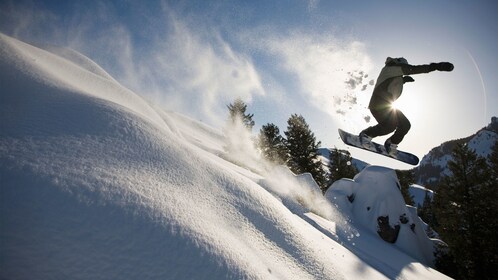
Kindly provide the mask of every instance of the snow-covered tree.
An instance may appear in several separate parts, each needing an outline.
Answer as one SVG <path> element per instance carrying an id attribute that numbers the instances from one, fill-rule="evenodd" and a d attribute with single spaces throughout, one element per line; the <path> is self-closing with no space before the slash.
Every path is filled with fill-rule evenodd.
<path id="1" fill-rule="evenodd" d="M 229 121 L 233 122 L 234 123 L 238 121 L 242 121 L 242 122 L 249 130 L 253 130 L 252 129 L 255 124 L 255 123 L 252 118 L 255 115 L 251 114 L 246 114 L 247 106 L 247 104 L 239 98 L 237 98 L 234 102 L 226 106 L 229 110 Z"/>
<path id="2" fill-rule="evenodd" d="M 254 170 L 260 169 L 260 163 L 261 161 L 251 131 L 255 123 L 252 119 L 253 114 L 246 114 L 247 106 L 239 97 L 234 103 L 228 105 L 229 115 L 226 125 L 223 130 L 226 144 L 224 148 L 226 152 L 226 159 L 238 164 Z"/>
<path id="3" fill-rule="evenodd" d="M 327 182 L 325 173 L 320 160 L 319 160 L 317 151 L 320 146 L 321 142 L 317 142 L 313 132 L 310 129 L 303 116 L 294 114 L 288 119 L 288 124 L 287 131 L 283 132 L 286 136 L 286 141 L 285 141 L 289 154 L 290 158 L 287 164 L 292 171 L 298 174 L 308 172 L 311 174 L 320 187 L 324 188 Z"/>
<path id="4" fill-rule="evenodd" d="M 277 164 L 286 164 L 288 157 L 288 153 L 287 148 L 285 144 L 285 139 L 280 134 L 279 128 L 275 124 L 269 123 L 261 127 L 260 132 L 258 139 L 258 146 L 261 152 L 263 157 L 270 162 Z"/>
<path id="5" fill-rule="evenodd" d="M 352 179 L 358 172 L 355 166 L 352 165 L 352 158 L 349 152 L 345 150 L 338 150 L 337 148 L 333 148 L 329 150 L 330 154 L 329 169 L 329 173 L 328 180 L 330 184 L 342 178 L 348 178 Z"/>

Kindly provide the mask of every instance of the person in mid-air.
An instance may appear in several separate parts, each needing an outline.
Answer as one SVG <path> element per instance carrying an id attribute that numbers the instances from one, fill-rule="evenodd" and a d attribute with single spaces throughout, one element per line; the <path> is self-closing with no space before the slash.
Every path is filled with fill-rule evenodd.
<path id="1" fill-rule="evenodd" d="M 386 140 L 384 145 L 388 154 L 395 155 L 397 152 L 397 147 L 409 130 L 411 126 L 410 122 L 401 111 L 392 107 L 392 103 L 399 98 L 402 92 L 404 83 L 415 81 L 410 75 L 414 74 L 427 73 L 437 70 L 440 71 L 453 71 L 454 65 L 448 62 L 432 63 L 424 65 L 410 65 L 405 58 L 394 58 L 388 57 L 383 68 L 380 73 L 374 88 L 372 96 L 369 104 L 369 108 L 374 118 L 377 120 L 378 124 L 364 129 L 360 134 L 360 139 L 363 146 L 367 146 L 371 144 L 372 138 L 379 136 L 386 135 L 394 131 L 394 134 Z"/>

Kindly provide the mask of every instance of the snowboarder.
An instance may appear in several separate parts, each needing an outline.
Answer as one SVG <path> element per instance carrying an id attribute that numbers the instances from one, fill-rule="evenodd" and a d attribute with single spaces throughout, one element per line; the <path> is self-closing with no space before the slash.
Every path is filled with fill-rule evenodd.
<path id="1" fill-rule="evenodd" d="M 378 78 L 369 104 L 369 108 L 374 118 L 377 120 L 378 124 L 364 129 L 359 135 L 361 143 L 365 147 L 371 145 L 372 138 L 379 136 L 386 135 L 394 131 L 394 134 L 386 140 L 384 145 L 388 153 L 392 155 L 397 154 L 397 147 L 409 130 L 411 126 L 410 122 L 400 110 L 392 107 L 392 103 L 399 98 L 402 92 L 404 83 L 415 81 L 410 75 L 414 74 L 427 73 L 437 70 L 440 71 L 453 71 L 454 65 L 448 62 L 433 63 L 422 65 L 410 65 L 404 57 L 394 58 L 388 57 L 383 68 L 380 73 Z"/>

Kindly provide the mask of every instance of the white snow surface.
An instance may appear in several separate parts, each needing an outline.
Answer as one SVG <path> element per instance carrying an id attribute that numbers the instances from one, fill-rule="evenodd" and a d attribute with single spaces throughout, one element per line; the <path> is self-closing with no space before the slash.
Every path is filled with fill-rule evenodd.
<path id="1" fill-rule="evenodd" d="M 491 154 L 492 150 L 490 149 L 498 140 L 498 135 L 496 132 L 487 130 L 481 130 L 469 141 L 468 145 L 470 149 L 475 151 L 477 155 L 486 158 Z"/>
<path id="2" fill-rule="evenodd" d="M 394 245 L 402 251 L 425 264 L 430 264 L 434 261 L 433 250 L 434 244 L 440 242 L 437 240 L 432 240 L 428 238 L 425 232 L 423 223 L 417 215 L 416 208 L 406 205 L 399 189 L 399 183 L 395 171 L 388 168 L 377 166 L 368 166 L 352 179 L 342 179 L 333 183 L 331 187 L 327 190 L 326 197 L 329 201 L 334 201 L 341 212 L 356 226 L 364 229 L 374 236 L 377 234 L 378 228 L 377 218 L 389 216 L 389 223 L 392 227 L 399 226 L 400 228 L 399 235 Z M 391 262 L 397 260 L 386 257 Z M 414 225 L 414 229 L 410 228 Z"/>
<path id="3" fill-rule="evenodd" d="M 40 49 L 0 33 L 0 279 L 395 279 L 446 279 L 444 275 L 429 267 L 421 252 L 427 244 L 416 240 L 423 238 L 402 226 L 403 233 L 396 244 L 389 244 L 380 239 L 373 228 L 369 216 L 345 202 L 338 192 L 333 201 L 322 196 L 312 178 L 308 174 L 295 175 L 281 166 L 266 174 L 257 174 L 223 159 L 224 136 L 221 132 L 183 116 L 155 108 L 138 95 L 122 86 L 94 62 L 79 53 L 61 48 Z M 349 183 L 358 193 L 356 197 L 365 203 L 376 205 L 376 213 L 392 212 L 396 215 L 407 209 L 395 188 L 397 180 L 385 167 L 369 167 Z M 366 189 L 373 183 L 382 191 L 378 193 Z"/>

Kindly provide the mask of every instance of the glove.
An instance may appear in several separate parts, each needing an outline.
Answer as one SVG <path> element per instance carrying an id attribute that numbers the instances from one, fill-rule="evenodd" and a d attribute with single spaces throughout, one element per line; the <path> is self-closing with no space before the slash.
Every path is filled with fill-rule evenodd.
<path id="1" fill-rule="evenodd" d="M 452 63 L 446 62 L 442 62 L 438 63 L 431 63 L 430 65 L 431 69 L 441 71 L 448 71 L 448 72 L 453 70 L 454 69 L 454 65 Z"/>
<path id="2" fill-rule="evenodd" d="M 415 80 L 410 76 L 403 76 L 403 82 L 405 83 L 410 82 L 414 82 Z"/>

